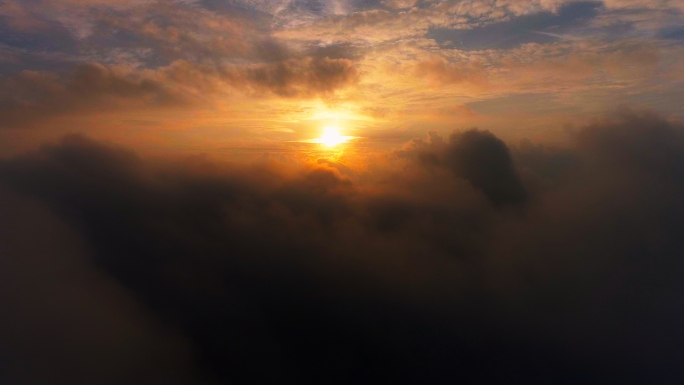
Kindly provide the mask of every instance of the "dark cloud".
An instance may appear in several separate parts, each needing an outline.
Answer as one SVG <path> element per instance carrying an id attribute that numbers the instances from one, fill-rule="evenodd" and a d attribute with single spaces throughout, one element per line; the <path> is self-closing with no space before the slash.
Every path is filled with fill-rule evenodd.
<path id="1" fill-rule="evenodd" d="M 262 39 L 254 44 L 252 48 L 256 56 L 266 62 L 277 62 L 285 60 L 293 56 L 292 52 L 281 42 L 275 39 Z"/>
<path id="2" fill-rule="evenodd" d="M 453 134 L 447 142 L 435 133 L 407 145 L 388 168 L 362 177 L 324 161 L 321 168 L 286 174 L 273 167 L 229 168 L 197 158 L 175 163 L 156 163 L 127 151 L 73 135 L 40 151 L 0 162 L 0 183 L 18 193 L 44 202 L 78 232 L 87 245 L 90 262 L 103 274 L 111 276 L 192 343 L 200 367 L 220 382 L 257 383 L 317 381 L 323 383 L 376 382 L 405 383 L 489 382 L 502 383 L 680 383 L 682 297 L 684 206 L 680 203 L 684 187 L 684 128 L 647 114 L 629 114 L 581 129 L 572 148 L 560 150 L 523 143 L 511 149 L 490 133 L 474 130 Z M 44 282 L 29 266 L 21 266 L 22 280 Z M 35 348 L 28 357 L 43 351 L 49 340 L 36 337 Z M 21 303 L 21 292 L 6 292 L 5 297 Z M 24 342 L 21 338 L 6 351 L 15 352 Z M 516 210 L 500 209 L 515 202 Z"/>
<path id="3" fill-rule="evenodd" d="M 55 116 L 86 112 L 133 110 L 207 105 L 206 96 L 219 94 L 227 85 L 247 93 L 294 98 L 326 97 L 341 89 L 353 86 L 358 79 L 358 74 L 352 60 L 304 57 L 284 60 L 266 64 L 238 66 L 214 66 L 198 65 L 185 61 L 178 61 L 154 71 L 139 71 L 126 67 L 105 66 L 99 63 L 78 64 L 68 75 L 43 71 L 26 71 L 0 80 L 0 128 L 17 127 L 39 120 Z"/>
<path id="4" fill-rule="evenodd" d="M 400 156 L 417 158 L 421 162 L 430 166 L 440 166 L 448 168 L 455 176 L 466 179 L 475 187 L 482 190 L 487 197 L 496 205 L 516 204 L 524 202 L 526 193 L 519 179 L 506 144 L 489 132 L 474 129 L 451 135 L 447 144 L 437 133 L 430 133 L 427 141 L 420 139 L 412 141 L 405 149 L 399 152 Z"/>
<path id="5" fill-rule="evenodd" d="M 357 60 L 363 57 L 364 51 L 364 47 L 359 47 L 349 43 L 334 43 L 329 45 L 315 46 L 309 49 L 310 54 L 314 57 L 336 59 L 342 59 Z"/>
<path id="6" fill-rule="evenodd" d="M 177 384 L 197 384 L 202 383 L 194 379 L 191 349 L 188 343 L 171 327 L 167 327 L 138 300 L 113 280 L 92 269 L 87 248 L 73 229 L 58 219 L 43 204 L 0 188 L 0 305 L 3 315 L 0 321 L 0 382 L 7 385 L 48 383 L 55 384 L 145 384 L 154 383 Z"/>
<path id="7" fill-rule="evenodd" d="M 228 80 L 239 86 L 248 87 L 260 92 L 267 91 L 283 97 L 303 97 L 330 94 L 336 90 L 353 85 L 358 79 L 358 74 L 353 62 L 347 59 L 338 59 L 308 57 L 299 59 L 291 59 L 270 64 L 259 65 L 234 71 L 229 70 L 226 75 Z"/>
<path id="8" fill-rule="evenodd" d="M 526 194 L 513 167 L 512 161 L 507 146 L 502 141 L 489 132 L 480 132 L 474 130 L 451 136 L 451 142 L 452 148 L 448 149 L 445 159 L 445 164 L 453 171 L 455 175 L 464 177 L 476 187 L 482 190 L 492 202 L 498 205 L 524 202 Z"/>
<path id="9" fill-rule="evenodd" d="M 76 112 L 128 106 L 177 104 L 182 102 L 180 98 L 156 80 L 149 78 L 132 76 L 123 71 L 96 63 L 79 64 L 66 77 L 50 72 L 24 71 L 17 75 L 0 80 L 2 87 L 0 94 L 0 125 L 4 127 L 18 126 L 29 122 L 56 115 L 62 115 Z"/>

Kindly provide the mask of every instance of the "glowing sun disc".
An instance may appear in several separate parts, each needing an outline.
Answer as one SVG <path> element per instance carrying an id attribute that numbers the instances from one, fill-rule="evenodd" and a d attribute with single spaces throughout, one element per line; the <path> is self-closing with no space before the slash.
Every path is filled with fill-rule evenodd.
<path id="1" fill-rule="evenodd" d="M 314 140 L 313 142 L 316 143 L 322 144 L 328 147 L 333 147 L 346 142 L 356 137 L 350 136 L 344 136 L 340 135 L 339 130 L 333 127 L 326 127 L 321 137 Z"/>

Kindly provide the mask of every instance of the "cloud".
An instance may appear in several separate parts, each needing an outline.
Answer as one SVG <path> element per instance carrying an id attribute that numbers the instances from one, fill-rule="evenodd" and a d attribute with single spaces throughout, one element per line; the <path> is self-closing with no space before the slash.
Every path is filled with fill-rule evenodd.
<path id="1" fill-rule="evenodd" d="M 270 64 L 252 66 L 235 70 L 228 70 L 226 74 L 228 81 L 236 85 L 250 88 L 256 91 L 269 91 L 279 96 L 290 97 L 307 97 L 330 94 L 339 89 L 347 88 L 357 82 L 358 76 L 354 63 L 348 59 L 312 58 L 308 57 L 301 59 L 292 59 Z"/>
<path id="2" fill-rule="evenodd" d="M 4 126 L 33 123 L 39 118 L 133 109 L 163 115 L 169 105 L 188 107 L 201 114 L 217 106 L 226 106 L 238 98 L 245 109 L 256 110 L 264 98 L 319 98 L 363 105 L 358 109 L 385 111 L 419 119 L 438 116 L 452 123 L 451 115 L 439 115 L 451 106 L 524 94 L 551 94 L 573 111 L 592 112 L 625 102 L 646 100 L 662 91 L 664 76 L 674 86 L 680 80 L 673 70 L 681 59 L 681 45 L 675 43 L 682 13 L 672 12 L 676 2 L 613 1 L 597 2 L 549 0 L 531 1 L 422 1 L 418 2 L 348 1 L 250 1 L 148 2 L 39 0 L 26 2 L 5 1 L 0 9 L 0 75 L 5 83 L 25 77 L 27 69 L 57 79 L 48 83 L 66 89 L 55 102 L 49 100 L 51 92 L 2 96 Z M 101 66 L 124 81 L 154 83 L 157 90 L 142 90 L 138 96 L 124 96 L 106 91 L 96 98 L 80 100 L 69 93 L 70 73 L 87 66 Z M 289 110 L 269 108 L 272 121 L 293 121 Z M 588 102 L 580 95 L 601 95 L 603 103 Z M 366 99 L 383 105 L 367 105 Z M 228 116 L 225 108 L 216 115 Z"/>
<path id="3" fill-rule="evenodd" d="M 313 21 L 309 23 L 279 30 L 274 35 L 280 38 L 287 39 L 323 41 L 327 43 L 365 41 L 372 43 L 379 43 L 397 39 L 422 36 L 431 25 L 444 23 L 449 19 L 448 15 L 428 9 L 421 9 L 415 8 L 399 14 L 380 9 L 365 10 L 345 15 L 333 16 Z"/>
<path id="4" fill-rule="evenodd" d="M 633 0 L 603 0 L 606 6 L 613 9 L 649 9 L 658 9 L 672 11 L 672 10 L 679 11 L 682 9 L 682 4 L 675 0 L 659 0 L 655 1 Z"/>
<path id="5" fill-rule="evenodd" d="M 184 107 L 199 107 L 203 104 L 210 104 L 223 97 L 228 97 L 226 89 L 248 94 L 295 98 L 310 98 L 330 96 L 339 90 L 353 86 L 359 77 L 353 62 L 347 59 L 336 59 L 304 57 L 264 64 L 240 66 L 224 66 L 220 67 L 197 65 L 184 61 L 178 61 L 156 70 L 140 70 L 128 67 L 106 66 L 99 63 L 87 63 L 78 65 L 67 75 L 42 71 L 24 71 L 14 76 L 0 80 L 2 87 L 0 94 L 0 127 L 16 127 L 54 116 L 104 111 L 147 110 Z"/>
<path id="6" fill-rule="evenodd" d="M 48 72 L 24 71 L 13 77 L 1 79 L 3 89 L 0 95 L 0 110 L 2 114 L 1 125 L 10 127 L 52 116 L 105 108 L 129 108 L 133 105 L 146 104 L 159 105 L 179 103 L 181 101 L 169 92 L 167 87 L 154 79 L 132 76 L 126 69 L 107 67 L 97 63 L 80 64 L 66 77 L 61 77 L 57 74 Z"/>
<path id="7" fill-rule="evenodd" d="M 402 152 L 387 155 L 390 162 L 365 172 L 329 167 L 330 161 L 288 170 L 280 164 L 236 168 L 196 157 L 174 162 L 149 161 L 130 151 L 77 136 L 0 163 L 0 184 L 45 203 L 75 230 L 87 246 L 90 263 L 122 285 L 193 344 L 199 365 L 219 381 L 288 381 L 296 379 L 393 382 L 496 381 L 556 382 L 567 378 L 630 382 L 634 379 L 676 384 L 681 354 L 681 257 L 684 210 L 679 200 L 684 190 L 684 128 L 649 114 L 627 113 L 600 121 L 576 132 L 573 148 L 553 149 L 526 143 L 511 148 L 487 131 L 472 130 L 453 134 L 448 141 L 436 133 L 409 143 Z M 20 265 L 18 281 L 35 277 L 31 267 Z M 48 342 L 38 339 L 37 352 Z"/>
<path id="8" fill-rule="evenodd" d="M 447 144 L 436 132 L 430 133 L 427 141 L 420 139 L 410 142 L 403 150 L 399 152 L 400 156 L 418 159 L 422 163 L 429 166 L 440 166 L 448 168 L 455 176 L 466 179 L 475 187 L 482 190 L 487 197 L 496 205 L 516 204 L 524 202 L 526 195 L 525 191 L 516 173 L 506 144 L 489 132 L 474 129 L 451 135 Z"/>
<path id="9" fill-rule="evenodd" d="M 464 85 L 469 85 L 476 89 L 486 88 L 490 85 L 487 77 L 487 71 L 480 63 L 474 62 L 450 62 L 442 58 L 430 58 L 416 63 L 415 72 L 418 78 L 428 79 L 432 84 L 443 85 L 459 84 Z"/>
<path id="10" fill-rule="evenodd" d="M 79 235 L 42 204 L 2 188 L 0 192 L 0 256 L 0 307 L 4 315 L 0 323 L 0 337 L 4 341 L 0 350 L 0 381 L 7 384 L 53 383 L 86 384 L 145 384 L 152 383 L 185 384 L 205 383 L 193 375 L 195 369 L 189 344 L 177 331 L 167 326 L 128 291 L 112 279 L 93 269 L 89 259 L 89 254 Z"/>
<path id="11" fill-rule="evenodd" d="M 387 0 L 382 3 L 389 7 L 393 8 L 402 9 L 411 8 L 417 4 L 418 0 Z"/>
<path id="12" fill-rule="evenodd" d="M 603 99 L 596 102 L 602 104 L 604 112 L 608 107 L 606 101 L 621 97 L 611 92 L 610 83 L 616 89 L 630 89 L 637 93 L 647 92 L 660 65 L 668 60 L 668 54 L 643 42 L 635 42 L 631 44 L 605 45 L 600 46 L 586 43 L 570 41 L 549 46 L 534 44 L 528 44 L 506 53 L 498 51 L 485 51 L 470 58 L 469 69 L 480 67 L 481 86 L 479 91 L 484 90 L 482 100 L 488 99 L 493 104 L 497 93 L 499 98 L 509 96 L 523 102 L 526 94 L 552 94 L 567 107 L 577 108 L 586 111 L 588 98 L 585 94 L 589 89 L 606 93 Z M 450 60 L 456 63 L 445 66 L 447 74 L 441 78 L 443 84 L 448 84 L 450 72 L 458 74 L 459 63 L 462 59 L 458 57 Z M 462 51 L 455 50 L 456 55 Z M 460 71 L 466 74 L 470 72 Z"/>
<path id="13" fill-rule="evenodd" d="M 574 28 L 579 28 L 582 24 L 586 24 L 598 14 L 601 4 L 594 2 L 576 2 L 562 6 L 555 12 L 547 11 L 510 19 L 502 22 L 488 24 L 468 29 L 432 28 L 427 35 L 442 44 L 447 43 L 457 48 L 465 50 L 504 49 L 515 47 L 527 43 L 537 43 L 541 44 L 550 43 L 558 40 L 558 35 L 565 33 Z M 543 32 L 553 32 L 547 35 Z"/>

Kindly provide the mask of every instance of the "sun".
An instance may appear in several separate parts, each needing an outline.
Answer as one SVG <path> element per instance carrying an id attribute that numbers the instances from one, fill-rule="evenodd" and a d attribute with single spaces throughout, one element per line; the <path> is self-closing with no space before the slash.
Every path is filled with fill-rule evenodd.
<path id="1" fill-rule="evenodd" d="M 326 127 L 321 137 L 317 138 L 313 142 L 317 143 L 322 144 L 328 147 L 334 147 L 340 144 L 347 142 L 356 137 L 350 136 L 344 136 L 340 135 L 339 130 L 334 127 Z"/>

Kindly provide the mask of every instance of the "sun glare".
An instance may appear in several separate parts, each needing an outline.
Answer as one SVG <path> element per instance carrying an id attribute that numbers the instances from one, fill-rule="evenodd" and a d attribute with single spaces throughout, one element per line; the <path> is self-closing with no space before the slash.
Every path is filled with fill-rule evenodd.
<path id="1" fill-rule="evenodd" d="M 334 127 L 326 127 L 323 132 L 322 136 L 314 141 L 316 143 L 322 144 L 328 147 L 334 147 L 338 145 L 349 141 L 355 137 L 351 136 L 344 136 L 340 135 L 339 130 Z"/>

